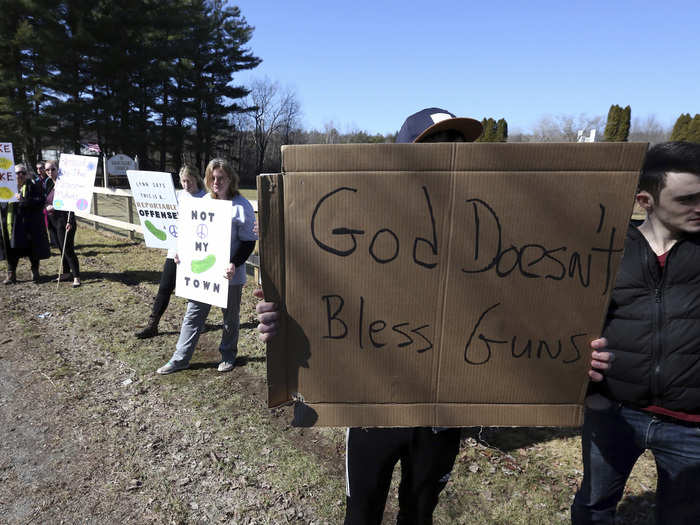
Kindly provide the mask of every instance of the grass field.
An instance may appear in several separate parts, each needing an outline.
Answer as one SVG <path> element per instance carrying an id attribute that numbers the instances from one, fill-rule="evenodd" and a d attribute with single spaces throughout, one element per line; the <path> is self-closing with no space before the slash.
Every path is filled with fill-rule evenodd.
<path id="1" fill-rule="evenodd" d="M 344 510 L 344 430 L 339 428 L 292 428 L 290 407 L 270 410 L 266 407 L 265 348 L 256 338 L 253 287 L 245 286 L 242 310 L 239 360 L 232 374 L 216 373 L 221 314 L 213 309 L 190 370 L 163 377 L 153 373 L 173 352 L 185 304 L 175 296 L 161 323 L 161 336 L 145 341 L 136 340 L 131 334 L 146 321 L 158 283 L 164 253 L 81 224 L 76 240 L 85 285 L 75 290 L 46 282 L 37 286 L 30 284 L 27 260 L 20 262 L 20 284 L 6 288 L 0 321 L 11 336 L 3 341 L 3 385 L 27 378 L 24 394 L 0 391 L 0 418 L 16 413 L 0 430 L 5 452 L 0 452 L 0 512 L 9 523 L 81 521 L 140 523 L 341 523 Z M 568 524 L 568 509 L 581 476 L 579 433 L 576 429 L 544 428 L 470 428 L 463 431 L 462 444 L 450 483 L 442 494 L 435 516 L 436 524 Z M 650 524 L 656 475 L 652 457 L 644 455 L 627 485 L 617 524 Z M 48 455 L 41 460 L 47 465 L 57 465 L 44 485 L 36 479 L 35 468 L 19 460 L 28 447 Z M 394 522 L 397 505 L 394 482 L 384 522 Z M 27 439 L 35 428 L 47 428 L 48 444 Z M 56 256 L 42 264 L 44 273 L 53 273 L 58 263 Z M 29 511 L 18 505 L 26 499 Z M 29 410 L 32 418 L 20 417 Z"/>

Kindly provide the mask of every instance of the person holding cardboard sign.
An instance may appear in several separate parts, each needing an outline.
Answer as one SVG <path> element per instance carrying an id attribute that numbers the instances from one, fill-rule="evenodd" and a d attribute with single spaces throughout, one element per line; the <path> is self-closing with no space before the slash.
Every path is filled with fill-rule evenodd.
<path id="1" fill-rule="evenodd" d="M 169 304 L 170 298 L 176 286 L 176 265 L 174 261 L 175 250 L 171 248 L 167 253 L 157 294 L 146 327 L 136 333 L 135 337 L 142 339 L 150 338 L 158 335 L 158 327 L 159 321 Z M 182 189 L 175 194 L 178 200 L 189 197 L 199 198 L 207 194 L 198 169 L 184 164 L 179 171 L 179 178 Z"/>
<path id="2" fill-rule="evenodd" d="M 397 462 L 401 460 L 401 482 L 399 488 L 399 503 L 398 524 L 432 524 L 432 514 L 438 502 L 439 495 L 448 482 L 460 444 L 460 428 L 441 429 L 421 427 L 417 428 L 349 428 L 347 435 L 346 462 L 346 525 L 365 524 L 381 524 L 393 472 Z M 467 118 L 459 118 L 444 109 L 427 108 L 408 117 L 397 135 L 396 143 L 457 142 L 472 142 L 482 134 L 482 126 L 478 121 Z M 266 341 L 276 334 L 279 315 L 275 304 L 263 300 L 257 305 L 260 339 Z M 262 290 L 257 290 L 256 295 L 262 299 Z"/>
<path id="3" fill-rule="evenodd" d="M 624 486 L 637 459 L 647 448 L 654 453 L 658 475 L 655 512 L 657 524 L 700 524 L 700 364 L 700 143 L 670 142 L 656 145 L 648 151 L 641 173 L 636 201 L 648 214 L 640 226 L 631 226 L 627 234 L 624 253 L 601 338 L 593 341 L 589 375 L 592 381 L 586 404 L 582 437 L 584 476 L 571 508 L 572 524 L 613 524 L 617 505 L 623 495 Z"/>
<path id="4" fill-rule="evenodd" d="M 238 191 L 239 177 L 224 159 L 213 159 L 208 164 L 205 173 L 205 185 L 209 193 L 202 199 L 219 199 L 232 201 L 232 205 L 239 208 L 242 213 L 233 214 L 232 219 L 230 254 L 231 258 L 225 276 L 229 281 L 227 306 L 223 311 L 223 329 L 221 342 L 219 348 L 222 358 L 218 368 L 218 372 L 228 372 L 234 368 L 237 351 L 239 327 L 239 316 L 242 288 L 246 280 L 245 262 L 253 251 L 257 237 L 253 230 L 254 212 L 252 205 Z M 190 299 L 188 303 L 176 349 L 170 360 L 156 371 L 159 374 L 169 374 L 189 367 L 189 363 L 212 305 Z M 205 265 L 209 262 L 205 260 L 198 263 Z M 175 254 L 175 264 L 180 262 Z"/>

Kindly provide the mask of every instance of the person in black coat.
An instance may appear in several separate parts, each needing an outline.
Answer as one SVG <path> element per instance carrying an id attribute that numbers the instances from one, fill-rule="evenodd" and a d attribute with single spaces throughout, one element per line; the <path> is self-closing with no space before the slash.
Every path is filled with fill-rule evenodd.
<path id="1" fill-rule="evenodd" d="M 21 163 L 15 167 L 18 187 L 17 202 L 9 203 L 2 211 L 2 216 L 7 262 L 7 276 L 3 283 L 7 285 L 16 283 L 16 270 L 19 259 L 25 256 L 29 257 L 31 265 L 32 279 L 36 284 L 39 280 L 39 260 L 50 258 L 50 251 L 43 216 L 44 196 L 42 188 L 34 180 L 27 176 L 26 168 Z"/>
<path id="2" fill-rule="evenodd" d="M 62 263 L 63 273 L 58 276 L 57 281 L 66 280 L 72 273 L 74 288 L 81 285 L 78 259 L 74 249 L 74 242 L 77 226 L 77 222 L 74 213 L 67 212 L 54 209 L 53 202 L 55 186 L 55 182 L 58 176 L 58 168 L 56 162 L 52 161 L 48 161 L 45 166 L 46 171 L 51 180 L 46 187 L 48 191 L 46 198 L 46 209 L 48 216 L 48 224 L 52 239 L 54 239 L 63 255 Z"/>
<path id="3" fill-rule="evenodd" d="M 646 212 L 645 222 L 630 227 L 601 337 L 591 342 L 591 385 L 586 401 L 582 439 L 583 479 L 571 507 L 572 525 L 612 524 L 628 478 L 638 458 L 648 449 L 654 456 L 657 472 L 655 524 L 700 524 L 700 364 L 700 144 L 688 142 L 658 143 L 648 151 L 640 176 L 636 201 Z"/>

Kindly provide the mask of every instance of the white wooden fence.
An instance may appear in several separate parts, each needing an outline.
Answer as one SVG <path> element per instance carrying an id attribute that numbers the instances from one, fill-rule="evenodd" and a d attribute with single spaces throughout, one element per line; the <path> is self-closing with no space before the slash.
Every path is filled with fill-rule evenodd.
<path id="1" fill-rule="evenodd" d="M 144 234 L 135 212 L 132 194 L 130 189 L 125 189 L 106 187 L 96 187 L 92 190 L 94 194 L 125 198 L 128 201 L 126 209 L 129 222 L 99 215 L 99 203 L 96 197 L 92 199 L 92 210 L 90 213 L 86 212 L 75 212 L 76 217 L 85 221 L 91 222 L 95 229 L 99 229 L 99 225 L 103 225 L 127 231 L 130 239 L 135 239 L 135 233 Z M 248 266 L 252 267 L 257 282 L 259 271 L 259 259 L 256 249 L 256 253 L 251 254 L 247 262 Z M 256 199 L 251 201 L 256 215 L 258 210 Z"/>

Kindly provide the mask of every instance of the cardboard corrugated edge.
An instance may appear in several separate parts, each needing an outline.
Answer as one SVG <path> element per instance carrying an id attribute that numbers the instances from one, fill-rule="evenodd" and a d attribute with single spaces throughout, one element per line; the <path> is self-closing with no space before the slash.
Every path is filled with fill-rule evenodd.
<path id="1" fill-rule="evenodd" d="M 583 416 L 583 405 L 564 405 L 434 404 L 364 404 L 318 403 L 303 404 L 303 400 L 295 406 L 295 424 L 302 426 L 321 424 L 327 426 L 377 426 L 376 421 L 382 420 L 381 426 L 408 426 L 425 425 L 426 421 L 444 426 L 486 425 L 491 426 L 579 426 Z M 570 150 L 553 162 L 542 154 L 554 144 L 471 144 L 469 171 L 502 171 L 501 155 L 490 156 L 489 162 L 483 162 L 482 148 L 503 149 L 510 159 L 509 163 L 516 159 L 521 171 L 566 171 L 575 167 L 577 171 L 605 171 L 638 172 L 648 145 L 644 143 L 560 144 L 556 146 Z M 427 145 L 403 145 L 381 144 L 370 146 L 378 148 L 393 148 L 385 166 L 371 165 L 364 162 L 367 157 L 356 154 L 357 148 L 368 145 L 339 145 L 325 146 L 324 152 L 310 163 L 307 150 L 310 146 L 284 146 L 282 152 L 284 173 L 324 171 L 398 171 L 420 167 L 411 152 Z M 270 386 L 269 406 L 277 406 L 292 399 L 296 389 L 290 389 L 288 374 L 271 373 L 270 368 L 279 365 L 286 366 L 286 361 L 274 354 L 285 351 L 284 346 L 270 343 L 268 347 L 268 357 L 273 356 L 273 362 L 268 361 L 268 378 L 284 376 L 288 387 L 285 393 L 278 389 L 283 382 L 276 383 L 275 388 Z M 428 147 L 445 147 L 450 153 L 442 158 L 449 159 L 448 171 L 456 171 L 455 158 L 457 149 L 454 144 L 428 145 Z M 592 159 L 586 149 L 592 147 L 598 148 L 598 155 Z M 430 165 L 430 171 L 445 171 L 445 166 Z M 281 216 L 275 224 L 282 229 L 284 224 Z M 581 402 L 585 395 L 587 384 L 583 384 L 581 395 Z M 433 370 L 435 382 L 439 377 L 439 370 Z M 283 283 L 284 277 L 278 275 L 276 283 Z M 603 311 L 600 324 L 601 329 L 606 315 Z M 630 201 L 630 215 L 634 204 Z M 277 245 L 278 250 L 282 248 L 282 243 Z"/>
<path id="2" fill-rule="evenodd" d="M 284 240 L 284 198 L 282 174 L 265 174 L 257 177 L 259 238 L 260 270 L 263 290 L 266 300 L 273 302 L 280 306 L 284 314 L 285 294 L 285 272 L 284 263 L 285 259 Z M 268 407 L 274 407 L 291 401 L 289 394 L 290 389 L 287 383 L 287 366 L 284 345 L 287 328 L 287 315 L 282 315 L 279 324 L 279 335 L 266 344 L 268 399 Z"/>

